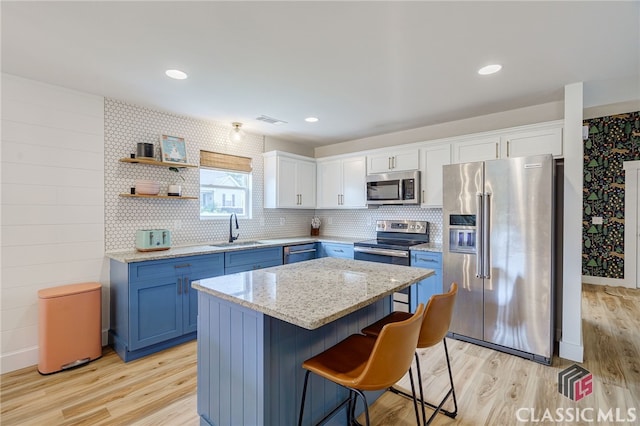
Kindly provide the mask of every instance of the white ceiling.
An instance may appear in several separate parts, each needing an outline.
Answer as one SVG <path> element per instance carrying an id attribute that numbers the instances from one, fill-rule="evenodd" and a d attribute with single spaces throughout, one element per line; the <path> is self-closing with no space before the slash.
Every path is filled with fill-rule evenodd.
<path id="1" fill-rule="evenodd" d="M 630 2 L 304 2 L 176 2 L 154 1 L 132 2 L 2 2 L 2 71 L 17 75 L 183 115 L 217 121 L 226 125 L 239 120 L 247 131 L 318 146 L 523 107 L 562 100 L 564 85 L 581 81 L 637 80 L 640 75 L 640 2 Z M 476 69 L 490 63 L 502 63 L 503 71 L 491 76 L 479 76 Z M 169 80 L 163 72 L 172 67 L 189 73 L 187 81 Z M 262 114 L 289 122 L 277 127 L 255 120 Z M 312 125 L 302 120 L 313 114 L 321 120 Z"/>

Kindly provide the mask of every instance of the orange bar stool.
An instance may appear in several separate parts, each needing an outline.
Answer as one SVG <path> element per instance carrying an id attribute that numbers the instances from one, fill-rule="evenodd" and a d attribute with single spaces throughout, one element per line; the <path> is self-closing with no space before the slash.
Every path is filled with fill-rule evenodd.
<path id="1" fill-rule="evenodd" d="M 432 296 L 427 304 L 416 348 L 429 348 L 442 341 L 444 346 L 445 354 L 450 382 L 450 388 L 438 405 L 427 402 L 424 399 L 419 357 L 416 350 L 415 356 L 420 392 L 420 401 L 422 408 L 423 423 L 426 425 L 431 423 L 439 411 L 454 419 L 457 414 L 457 404 L 449 356 L 445 337 L 449 329 L 458 288 L 457 283 L 453 282 L 450 287 L 449 292 Z M 378 336 L 387 325 L 399 321 L 404 321 L 413 314 L 395 311 L 361 331 L 364 335 L 374 337 Z M 454 411 L 447 411 L 442 408 L 445 402 L 451 395 L 453 399 Z M 435 410 L 427 421 L 426 418 L 425 404 Z M 395 388 L 390 388 L 393 392 L 407 396 L 412 396 Z M 413 379 L 410 378 L 413 389 Z"/>
<path id="2" fill-rule="evenodd" d="M 306 370 L 298 426 L 302 424 L 309 373 L 313 373 L 349 389 L 349 397 L 319 422 L 323 423 L 343 406 L 348 403 L 347 411 L 348 425 L 357 424 L 354 413 L 357 397 L 362 398 L 365 409 L 366 425 L 370 425 L 369 418 L 368 404 L 363 391 L 385 390 L 401 379 L 411 366 L 412 356 L 415 352 L 423 319 L 424 305 L 420 304 L 413 315 L 403 321 L 393 323 L 382 327 L 376 339 L 358 334 L 352 335 L 321 353 L 303 362 L 302 367 Z M 411 383 L 417 422 L 419 418 L 413 378 Z"/>

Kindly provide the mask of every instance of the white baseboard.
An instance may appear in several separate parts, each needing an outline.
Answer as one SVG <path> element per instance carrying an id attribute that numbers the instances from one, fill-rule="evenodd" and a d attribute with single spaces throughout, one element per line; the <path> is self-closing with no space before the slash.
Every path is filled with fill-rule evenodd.
<path id="1" fill-rule="evenodd" d="M 582 275 L 582 283 L 598 285 L 609 286 L 623 287 L 632 288 L 636 288 L 634 283 L 630 283 L 624 279 L 620 279 L 601 277 L 588 276 Z"/>
<path id="2" fill-rule="evenodd" d="M 38 345 L 33 347 L 17 351 L 0 355 L 0 375 L 24 368 L 31 367 L 36 368 L 39 361 L 39 349 Z M 103 347 L 108 344 L 108 330 L 102 330 L 101 337 Z"/>
<path id="3" fill-rule="evenodd" d="M 0 358 L 0 374 L 4 374 L 10 372 L 24 368 L 33 366 L 35 368 L 38 363 L 39 355 L 38 347 L 36 346 L 29 348 L 9 353 L 2 354 Z"/>
<path id="4" fill-rule="evenodd" d="M 565 342 L 561 340 L 559 343 L 559 356 L 562 358 L 581 363 L 583 362 L 584 350 L 584 345 L 577 345 Z"/>

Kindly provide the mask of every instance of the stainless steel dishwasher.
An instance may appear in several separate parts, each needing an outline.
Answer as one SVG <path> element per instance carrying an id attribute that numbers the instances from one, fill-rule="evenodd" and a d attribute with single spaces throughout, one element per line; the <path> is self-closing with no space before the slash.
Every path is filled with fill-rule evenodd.
<path id="1" fill-rule="evenodd" d="M 316 243 L 309 243 L 305 244 L 301 244 L 286 246 L 284 246 L 284 258 L 283 260 L 284 264 L 293 263 L 314 259 L 317 257 L 317 252 Z"/>

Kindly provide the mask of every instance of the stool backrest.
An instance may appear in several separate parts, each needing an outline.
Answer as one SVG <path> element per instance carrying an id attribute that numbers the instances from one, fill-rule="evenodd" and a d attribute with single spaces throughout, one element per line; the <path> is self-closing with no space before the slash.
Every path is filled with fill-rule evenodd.
<path id="1" fill-rule="evenodd" d="M 390 323 L 384 326 L 376 340 L 375 344 L 367 363 L 359 377 L 354 380 L 353 387 L 363 390 L 377 390 L 389 387 L 401 379 L 409 369 L 415 352 L 419 334 L 423 321 L 424 305 L 420 303 L 413 316 L 404 321 Z"/>
<path id="2" fill-rule="evenodd" d="M 430 347 L 442 341 L 449 329 L 453 313 L 453 310 L 458 289 L 457 283 L 453 282 L 450 286 L 449 292 L 431 296 L 430 300 L 428 301 L 417 346 L 419 348 L 425 348 Z"/>

